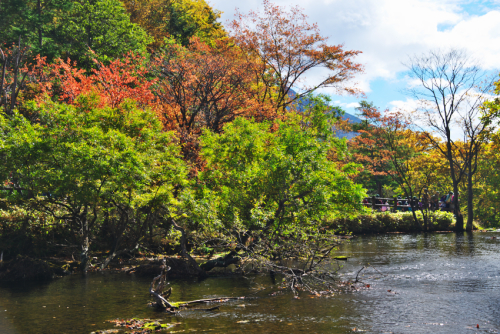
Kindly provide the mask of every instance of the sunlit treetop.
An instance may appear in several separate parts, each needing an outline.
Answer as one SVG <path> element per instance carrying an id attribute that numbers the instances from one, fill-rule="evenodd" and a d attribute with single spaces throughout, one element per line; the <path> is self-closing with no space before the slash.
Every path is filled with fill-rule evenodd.
<path id="1" fill-rule="evenodd" d="M 203 42 L 211 44 L 215 40 L 225 36 L 226 34 L 222 26 L 217 20 L 220 18 L 221 12 L 214 9 L 203 0 L 125 0 L 124 3 L 130 16 L 131 21 L 138 24 L 147 31 L 150 36 L 154 38 L 154 42 L 149 46 L 155 49 L 163 45 L 166 38 L 172 38 L 177 42 L 183 45 L 188 45 L 191 37 L 199 37 Z"/>

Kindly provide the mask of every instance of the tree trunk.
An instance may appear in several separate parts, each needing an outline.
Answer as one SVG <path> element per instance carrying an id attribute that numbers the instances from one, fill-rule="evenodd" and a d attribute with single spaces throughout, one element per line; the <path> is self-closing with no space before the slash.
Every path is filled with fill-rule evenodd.
<path id="1" fill-rule="evenodd" d="M 455 231 L 458 232 L 462 232 L 464 231 L 463 220 L 463 216 L 460 209 L 458 198 L 458 183 L 455 183 L 453 189 L 454 187 L 454 197 L 453 199 L 454 209 L 453 211 L 456 217 L 456 224 Z"/>
<path id="2" fill-rule="evenodd" d="M 89 266 L 89 248 L 90 244 L 89 235 L 89 224 L 87 214 L 87 207 L 85 207 L 82 214 L 79 215 L 78 219 L 80 223 L 82 230 L 82 240 L 81 245 L 82 251 L 80 255 L 80 267 L 82 274 L 86 274 Z"/>
<path id="3" fill-rule="evenodd" d="M 424 230 L 426 233 L 429 229 L 429 211 L 430 199 L 428 191 L 428 189 L 426 188 L 422 197 L 422 205 L 421 212 L 423 217 L 424 225 Z"/>
<path id="4" fill-rule="evenodd" d="M 423 228 L 424 232 L 427 232 L 429 230 L 428 225 L 429 227 L 428 220 L 428 210 L 427 212 L 424 208 L 422 211 L 421 209 L 424 224 Z"/>
<path id="5" fill-rule="evenodd" d="M 472 174 L 469 170 L 469 172 L 467 176 L 467 190 L 468 194 L 467 199 L 467 209 L 468 217 L 466 227 L 466 231 L 468 232 L 472 231 L 473 227 L 474 210 L 473 205 L 473 185 Z M 459 199 L 457 194 L 457 200 Z"/>
<path id="6" fill-rule="evenodd" d="M 193 259 L 187 251 L 186 243 L 187 241 L 185 230 L 182 228 L 172 219 L 172 221 L 174 229 L 181 232 L 181 241 L 180 239 L 181 250 L 182 256 L 187 259 L 189 264 L 193 266 L 197 271 L 200 278 L 204 278 L 208 277 L 208 274 L 202 269 L 200 267 L 197 262 Z"/>
<path id="7" fill-rule="evenodd" d="M 80 269 L 81 269 L 83 274 L 86 274 L 87 270 L 88 270 L 89 258 L 88 254 L 89 250 L 89 240 L 88 233 L 83 232 L 85 233 L 84 234 L 82 245 L 82 251 L 80 255 L 80 262 L 81 260 Z M 87 231 L 88 229 L 88 225 L 89 224 L 85 223 L 87 226 Z"/>
<path id="8" fill-rule="evenodd" d="M 38 21 L 39 19 L 38 26 L 38 35 L 40 49 L 43 45 L 43 40 L 42 27 L 41 8 L 41 0 L 38 0 L 37 3 Z"/>
<path id="9" fill-rule="evenodd" d="M 415 206 L 414 201 L 411 197 L 410 202 L 410 204 L 412 212 L 412 214 L 415 224 L 421 228 L 423 228 L 422 227 L 416 215 L 416 204 Z"/>

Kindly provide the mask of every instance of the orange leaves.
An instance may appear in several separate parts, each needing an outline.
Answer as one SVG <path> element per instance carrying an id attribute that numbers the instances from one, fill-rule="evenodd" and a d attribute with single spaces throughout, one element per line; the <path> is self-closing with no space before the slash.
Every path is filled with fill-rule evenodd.
<path id="1" fill-rule="evenodd" d="M 273 109 L 258 101 L 256 97 L 258 88 L 254 83 L 252 74 L 255 70 L 257 64 L 229 39 L 215 40 L 215 47 L 210 46 L 196 38 L 192 38 L 188 46 L 172 45 L 167 47 L 165 53 L 155 59 L 155 74 L 158 78 L 158 82 L 154 87 L 154 94 L 157 100 L 157 106 L 155 110 L 162 121 L 165 129 L 177 131 L 185 158 L 199 168 L 203 166 L 198 156 L 198 137 L 204 127 L 216 132 L 222 131 L 223 125 L 234 120 L 237 116 L 252 117 L 259 119 L 274 119 Z"/>
<path id="2" fill-rule="evenodd" d="M 117 59 L 106 65 L 96 60 L 97 69 L 93 69 L 90 75 L 83 70 L 76 67 L 76 63 L 70 61 L 69 59 L 65 62 L 60 59 L 56 60 L 54 64 L 46 65 L 44 59 L 37 57 L 37 64 L 32 71 L 32 73 L 39 72 L 50 78 L 50 80 L 39 80 L 40 91 L 49 95 L 53 95 L 57 92 L 58 97 L 68 103 L 73 104 L 79 95 L 84 94 L 94 93 L 98 95 L 100 99 L 100 106 L 109 106 L 114 108 L 118 106 L 127 99 L 137 101 L 141 106 L 151 105 L 155 99 L 150 89 L 156 80 L 146 80 L 147 69 L 143 57 L 130 54 L 123 59 Z M 58 86 L 55 91 L 52 86 Z"/>
<path id="3" fill-rule="evenodd" d="M 317 24 L 309 24 L 306 16 L 299 7 L 293 7 L 288 11 L 281 7 L 264 0 L 262 14 L 251 11 L 248 15 L 238 14 L 238 19 L 233 21 L 231 25 L 232 33 L 238 45 L 247 52 L 260 60 L 255 76 L 255 80 L 266 87 L 261 96 L 262 100 L 272 100 L 276 109 L 283 109 L 292 102 L 321 87 L 334 87 L 340 92 L 355 93 L 359 92 L 354 88 L 345 86 L 346 81 L 362 70 L 361 65 L 353 62 L 352 58 L 358 55 L 361 51 L 344 51 L 342 45 L 331 46 L 326 43 L 327 39 L 320 34 Z M 318 82 L 305 84 L 305 77 L 310 70 L 320 67 L 329 69 L 327 77 Z M 289 92 L 292 87 L 300 88 L 301 92 L 290 99 Z"/>
<path id="4" fill-rule="evenodd" d="M 159 81 L 155 89 L 155 94 L 161 104 L 159 111 L 161 117 L 164 121 L 166 128 L 181 128 L 188 134 L 205 127 L 217 132 L 221 130 L 223 125 L 238 116 L 252 116 L 269 118 L 269 109 L 255 99 L 256 92 L 252 80 L 252 73 L 255 69 L 256 63 L 247 57 L 241 50 L 226 39 L 216 41 L 216 47 L 212 47 L 202 42 L 197 38 L 192 38 L 190 45 L 186 48 L 176 45 L 169 48 L 164 56 L 157 58 L 157 69 Z"/>

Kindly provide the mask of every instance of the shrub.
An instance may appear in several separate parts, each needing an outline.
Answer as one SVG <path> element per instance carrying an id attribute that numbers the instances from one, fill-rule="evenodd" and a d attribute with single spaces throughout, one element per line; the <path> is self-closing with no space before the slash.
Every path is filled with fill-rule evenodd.
<path id="1" fill-rule="evenodd" d="M 416 213 L 419 224 L 415 224 L 412 213 L 410 212 L 403 212 L 391 213 L 386 212 L 382 213 L 361 214 L 352 218 L 337 218 L 329 223 L 329 227 L 334 230 L 336 234 L 346 234 L 350 233 L 355 234 L 383 233 L 392 232 L 418 232 L 422 231 L 423 219 L 421 211 Z M 430 214 L 430 231 L 450 230 L 454 222 L 453 213 L 437 211 Z"/>

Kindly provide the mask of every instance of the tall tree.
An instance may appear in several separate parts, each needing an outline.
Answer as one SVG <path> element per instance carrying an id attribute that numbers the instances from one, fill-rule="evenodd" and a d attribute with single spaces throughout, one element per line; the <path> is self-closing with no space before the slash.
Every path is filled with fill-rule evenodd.
<path id="1" fill-rule="evenodd" d="M 123 4 L 118 0 L 83 0 L 74 2 L 72 9 L 65 18 L 62 23 L 63 24 L 61 37 L 64 41 L 66 51 L 65 55 L 78 62 L 80 66 L 91 68 L 94 64 L 92 60 L 95 56 L 88 50 L 93 50 L 98 56 L 100 61 L 109 61 L 113 58 L 121 56 L 129 52 L 140 53 L 146 51 L 146 47 L 152 40 L 145 30 L 138 25 L 131 22 Z"/>
<path id="2" fill-rule="evenodd" d="M 500 198 L 500 174 L 499 170 L 500 162 L 500 132 L 496 131 L 489 136 L 489 141 L 479 160 L 479 171 L 477 177 L 477 181 L 480 192 L 477 200 L 479 217 L 483 223 L 486 223 L 496 227 L 500 217 L 500 209 L 498 205 Z M 483 122 L 490 123 L 498 121 L 500 114 L 500 79 L 494 83 L 494 97 L 485 103 L 484 108 L 485 115 L 483 117 Z"/>
<path id="3" fill-rule="evenodd" d="M 204 0 L 125 0 L 123 2 L 131 16 L 130 17 L 131 21 L 139 25 L 143 28 L 154 38 L 154 42 L 150 45 L 153 49 L 157 49 L 165 44 L 165 39 L 173 38 L 182 45 L 187 46 L 191 37 L 198 37 L 204 42 L 210 44 L 217 39 L 224 37 L 226 34 L 221 24 L 217 21 L 220 17 L 220 12 L 214 9 Z"/>
<path id="4" fill-rule="evenodd" d="M 467 182 L 467 222 L 466 231 L 472 231 L 474 215 L 473 201 L 474 189 L 473 179 L 478 167 L 478 157 L 484 145 L 484 134 L 490 130 L 489 123 L 480 121 L 481 107 L 487 98 L 493 83 L 487 79 L 487 73 L 472 59 L 463 51 L 452 49 L 447 51 L 432 51 L 426 54 L 411 56 L 406 64 L 409 76 L 420 83 L 407 91 L 409 94 L 420 102 L 419 114 L 424 122 L 423 126 L 435 132 L 437 138 L 429 134 L 428 138 L 447 160 L 454 191 L 454 208 L 457 217 L 456 232 L 463 231 L 463 216 L 461 212 L 459 197 L 459 184 L 465 178 Z M 463 148 L 458 146 L 456 140 L 461 137 L 464 144 Z M 445 145 L 440 145 L 440 140 L 444 141 Z"/>
<path id="5" fill-rule="evenodd" d="M 159 56 L 157 60 L 157 70 L 158 82 L 154 87 L 154 92 L 158 100 L 157 109 L 167 129 L 175 129 L 178 133 L 181 140 L 186 158 L 193 161 L 197 160 L 197 138 L 201 133 L 201 128 L 207 128 L 217 133 L 221 132 L 223 126 L 227 123 L 232 121 L 238 116 L 254 116 L 261 119 L 271 118 L 272 112 L 256 99 L 256 89 L 253 83 L 251 74 L 257 63 L 246 58 L 241 50 L 226 39 L 216 41 L 216 46 L 212 47 L 196 38 L 192 38 L 191 43 L 187 48 L 176 44 L 171 44 L 165 49 L 165 53 Z"/>
<path id="6" fill-rule="evenodd" d="M 349 216 L 362 209 L 359 204 L 364 193 L 361 185 L 354 183 L 350 178 L 354 170 L 352 164 L 341 167 L 328 159 L 328 152 L 332 149 L 346 152 L 345 142 L 334 137 L 330 130 L 335 118 L 318 107 L 305 114 L 291 114 L 285 121 L 277 121 L 276 131 L 268 122 L 257 122 L 240 117 L 225 126 L 223 133 L 218 134 L 207 130 L 202 137 L 202 155 L 207 161 L 206 169 L 200 174 L 198 195 L 209 199 L 213 206 L 217 208 L 215 217 L 210 217 L 213 225 L 225 243 L 232 243 L 236 246 L 220 263 L 226 263 L 229 259 L 238 255 L 254 259 L 258 262 L 265 260 L 281 260 L 297 256 L 307 258 L 312 268 L 315 257 L 323 257 L 310 248 L 314 243 L 327 239 L 327 233 L 321 234 L 324 220 L 338 216 Z M 207 270 L 216 265 L 218 261 L 206 266 Z M 310 266 L 306 263 L 305 268 L 310 271 Z"/>
<path id="7" fill-rule="evenodd" d="M 351 123 L 345 121 L 346 130 L 360 133 L 356 137 L 352 138 L 348 143 L 351 155 L 350 160 L 360 164 L 363 168 L 356 177 L 356 180 L 364 185 L 368 189 L 382 195 L 382 190 L 384 185 L 390 185 L 392 181 L 388 174 L 390 167 L 390 158 L 388 150 L 384 146 L 380 138 L 376 139 L 382 134 L 381 122 L 382 114 L 371 102 L 361 101 L 360 105 L 357 109 L 360 117 L 363 121 L 360 123 Z"/>
<path id="8" fill-rule="evenodd" d="M 428 170 L 421 171 L 415 168 L 415 160 L 419 159 L 422 163 L 432 147 L 424 134 L 412 130 L 412 123 L 408 116 L 400 112 L 391 112 L 387 110 L 383 114 L 370 103 L 362 102 L 360 109 L 365 122 L 352 125 L 353 130 L 358 130 L 360 135 L 350 140 L 351 156 L 355 162 L 361 163 L 374 177 L 379 177 L 378 182 L 382 182 L 381 177 L 386 177 L 385 183 L 394 182 L 405 196 L 410 199 L 409 205 L 412 209 L 412 213 L 415 224 L 420 224 L 415 213 L 419 208 L 418 203 L 412 199 L 421 195 L 424 189 L 430 187 L 429 180 L 435 175 Z M 428 229 L 428 210 L 422 210 L 424 221 L 424 230 Z"/>
<path id="9" fill-rule="evenodd" d="M 95 51 L 99 56 L 101 61 L 106 61 L 132 51 L 137 53 L 145 51 L 147 46 L 152 40 L 142 27 L 131 22 L 123 4 L 118 0 L 83 0 L 79 1 L 67 0 L 30 0 L 26 1 L 12 0 L 0 1 L 0 13 L 5 14 L 0 17 L 0 43 L 17 43 L 20 37 L 23 43 L 31 48 L 33 56 L 39 55 L 46 57 L 48 61 L 60 57 L 64 58 L 68 57 L 78 61 L 80 65 L 90 68 L 93 64 L 89 49 Z"/>
<path id="10" fill-rule="evenodd" d="M 17 104 L 18 97 L 20 92 L 25 85 L 25 81 L 27 76 L 26 65 L 27 57 L 30 53 L 29 47 L 21 47 L 21 39 L 19 38 L 18 45 L 13 45 L 12 47 L 3 49 L 0 46 L 0 111 L 10 114 L 12 113 Z"/>
<path id="11" fill-rule="evenodd" d="M 41 54 L 51 59 L 60 56 L 64 49 L 60 42 L 61 21 L 71 9 L 74 2 L 71 0 L 28 0 L 24 1 L 14 0 L 6 0 L 0 2 L 0 42 L 5 43 L 17 43 L 20 37 L 24 45 L 29 45 L 32 50 L 34 55 Z"/>
<path id="12" fill-rule="evenodd" d="M 260 97 L 263 101 L 268 99 L 273 101 L 276 109 L 283 110 L 294 101 L 303 97 L 319 88 L 331 87 L 340 92 L 354 93 L 358 91 L 346 84 L 356 74 L 362 71 L 361 65 L 353 62 L 353 58 L 361 51 L 345 51 L 342 45 L 327 45 L 327 38 L 321 35 L 317 24 L 309 24 L 306 16 L 299 7 L 293 7 L 288 11 L 284 8 L 273 4 L 267 0 L 263 0 L 263 14 L 251 11 L 247 16 L 238 12 L 237 17 L 230 25 L 230 33 L 235 39 L 237 44 L 254 57 L 259 60 L 260 65 L 254 72 L 256 83 L 265 87 Z M 317 82 L 306 81 L 306 75 L 318 68 L 324 68 L 325 78 Z M 291 94 L 291 88 L 301 89 L 299 93 Z"/>

